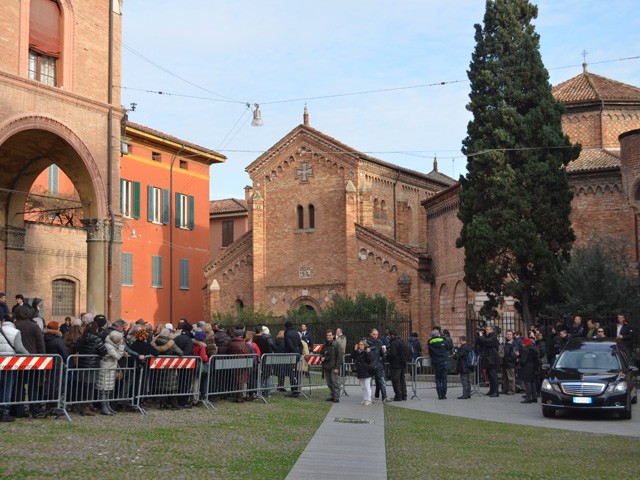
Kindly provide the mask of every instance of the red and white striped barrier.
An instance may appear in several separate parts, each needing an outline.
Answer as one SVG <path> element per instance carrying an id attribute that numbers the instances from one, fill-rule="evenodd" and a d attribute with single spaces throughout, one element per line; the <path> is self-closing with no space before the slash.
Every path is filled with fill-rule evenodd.
<path id="1" fill-rule="evenodd" d="M 53 357 L 47 356 L 0 356 L 0 370 L 51 370 L 54 364 Z"/>
<path id="2" fill-rule="evenodd" d="M 313 353 L 304 357 L 308 365 L 320 365 L 322 362 L 322 358 L 319 353 L 321 353 L 323 348 L 323 344 L 314 344 L 312 349 Z"/>
<path id="3" fill-rule="evenodd" d="M 194 369 L 196 365 L 196 358 L 165 358 L 157 357 L 150 360 L 149 367 L 151 369 Z"/>

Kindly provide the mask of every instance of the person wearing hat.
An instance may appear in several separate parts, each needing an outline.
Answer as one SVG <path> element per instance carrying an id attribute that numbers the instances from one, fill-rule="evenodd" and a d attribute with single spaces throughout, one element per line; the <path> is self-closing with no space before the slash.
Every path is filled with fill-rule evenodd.
<path id="1" fill-rule="evenodd" d="M 7 313 L 0 318 L 0 355 L 15 355 L 28 354 L 28 352 L 22 343 L 21 336 L 21 332 L 15 328 L 13 314 Z M 15 421 L 15 417 L 10 414 L 9 404 L 14 397 L 14 387 L 17 371 L 10 370 L 3 372 L 3 387 L 0 391 L 0 422 L 11 422 Z"/>
<path id="2" fill-rule="evenodd" d="M 175 336 L 174 340 L 176 344 L 183 352 L 183 356 L 190 356 L 194 355 L 193 335 L 192 337 L 193 326 L 183 317 L 178 324 L 178 329 L 180 330 L 180 334 Z M 191 390 L 194 372 L 190 369 L 178 369 L 178 393 L 181 394 Z M 187 396 L 182 395 L 177 398 L 179 408 L 188 408 L 189 400 Z"/>
<path id="3" fill-rule="evenodd" d="M 6 295 L 4 292 L 0 292 L 0 319 L 4 318 L 4 314 L 9 313 L 10 313 L 9 307 L 7 306 L 6 299 Z"/>
<path id="4" fill-rule="evenodd" d="M 533 403 L 537 402 L 537 390 L 535 384 L 537 376 L 536 375 L 539 365 L 539 352 L 536 346 L 529 337 L 523 339 L 523 349 L 519 356 L 519 363 L 520 367 L 518 375 L 520 379 L 524 382 L 526 394 L 524 400 L 520 403 Z"/>

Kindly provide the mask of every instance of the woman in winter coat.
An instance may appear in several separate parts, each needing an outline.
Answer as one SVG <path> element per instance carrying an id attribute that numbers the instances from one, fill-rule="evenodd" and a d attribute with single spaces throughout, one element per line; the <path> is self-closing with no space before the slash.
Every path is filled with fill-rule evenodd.
<path id="1" fill-rule="evenodd" d="M 71 401 L 83 400 L 87 402 L 80 405 L 79 410 L 80 414 L 84 416 L 93 416 L 91 409 L 91 404 L 95 397 L 94 389 L 100 368 L 101 358 L 107 354 L 107 349 L 103 341 L 98 334 L 98 325 L 93 321 L 85 325 L 82 336 L 79 339 L 77 345 L 77 352 L 79 356 L 77 362 L 78 369 L 76 378 L 79 384 L 78 398 L 72 398 Z"/>
<path id="2" fill-rule="evenodd" d="M 177 397 L 173 395 L 178 389 L 178 380 L 177 371 L 173 369 L 159 369 L 150 373 L 151 388 L 167 395 L 160 403 L 160 408 L 166 408 L 170 407 L 173 409 L 178 409 Z M 161 356 L 182 356 L 183 352 L 170 337 L 171 333 L 168 328 L 163 328 L 160 334 L 155 341 L 155 347 Z"/>
<path id="3" fill-rule="evenodd" d="M 29 353 L 22 343 L 21 336 L 21 332 L 15 327 L 13 314 L 9 313 L 5 313 L 2 319 L 0 317 L 0 354 L 5 355 L 26 355 Z M 14 386 L 17 375 L 17 371 L 9 370 L 2 372 L 4 387 L 0 392 L 0 421 L 7 422 L 11 422 L 15 420 L 14 416 L 10 415 L 10 408 L 9 403 L 15 400 Z"/>
<path id="4" fill-rule="evenodd" d="M 62 369 L 62 365 L 67 363 L 69 352 L 62 336 L 59 322 L 52 321 L 48 323 L 43 331 L 45 346 L 45 353 L 53 355 L 59 355 L 61 360 L 55 359 L 53 363 L 53 369 L 52 374 L 48 376 L 44 386 L 45 390 L 45 397 L 49 399 L 56 399 L 60 393 L 56 391 L 58 384 L 57 379 Z M 50 403 L 47 408 L 56 408 L 58 404 Z"/>
<path id="5" fill-rule="evenodd" d="M 539 363 L 539 352 L 536 346 L 531 340 L 530 338 L 525 338 L 522 343 L 523 349 L 519 356 L 519 363 L 520 367 L 518 375 L 525 385 L 525 399 L 520 403 L 532 403 L 537 402 L 536 375 Z"/>
<path id="6" fill-rule="evenodd" d="M 246 390 L 248 381 L 248 369 L 244 368 L 240 368 L 235 371 L 234 379 L 236 384 L 232 388 L 236 391 L 235 400 L 236 402 L 241 403 L 245 401 Z M 229 349 L 228 353 L 231 355 L 247 355 L 250 353 L 246 343 L 243 337 L 244 332 L 238 328 L 235 333 L 229 344 Z"/>
<path id="7" fill-rule="evenodd" d="M 107 353 L 101 360 L 100 369 L 97 386 L 101 403 L 101 413 L 104 415 L 113 415 L 115 412 L 110 405 L 109 400 L 115 387 L 118 368 L 118 361 L 123 357 L 128 355 L 124 352 L 123 335 L 120 331 L 111 331 L 104 341 Z"/>
<path id="8" fill-rule="evenodd" d="M 361 339 L 355 346 L 354 350 L 351 355 L 354 370 L 359 381 L 362 391 L 362 398 L 361 405 L 367 406 L 372 404 L 371 395 L 371 382 L 372 378 L 375 374 L 375 367 L 373 355 L 371 354 L 371 350 L 367 342 Z"/>

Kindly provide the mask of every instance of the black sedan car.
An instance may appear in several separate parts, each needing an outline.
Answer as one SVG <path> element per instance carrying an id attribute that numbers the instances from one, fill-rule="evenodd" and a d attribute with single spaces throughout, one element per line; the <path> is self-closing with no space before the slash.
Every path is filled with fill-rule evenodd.
<path id="1" fill-rule="evenodd" d="M 636 380 L 638 368 L 633 366 L 628 352 L 622 343 L 610 338 L 602 339 L 573 338 L 569 341 L 552 366 L 544 365 L 543 369 L 546 373 L 541 390 L 542 412 L 545 417 L 554 417 L 556 410 L 618 411 L 620 419 L 630 419 L 632 415 L 632 405 L 637 402 Z"/>

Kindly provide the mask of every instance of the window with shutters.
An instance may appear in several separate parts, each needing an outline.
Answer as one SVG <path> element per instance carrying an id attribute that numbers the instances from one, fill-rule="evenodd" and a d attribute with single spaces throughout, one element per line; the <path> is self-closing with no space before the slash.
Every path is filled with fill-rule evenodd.
<path id="1" fill-rule="evenodd" d="M 152 256 L 152 288 L 162 288 L 162 256 Z"/>
<path id="2" fill-rule="evenodd" d="M 195 200 L 194 196 L 182 194 L 178 192 L 176 195 L 176 217 L 175 221 L 178 228 L 192 230 L 194 229 L 194 208 Z"/>
<path id="3" fill-rule="evenodd" d="M 58 86 L 58 63 L 61 56 L 62 45 L 61 26 L 62 19 L 60 6 L 57 0 L 30 0 L 28 68 L 28 75 L 30 79 L 52 86 Z"/>
<path id="4" fill-rule="evenodd" d="M 52 316 L 70 316 L 74 317 L 76 314 L 76 283 L 73 281 L 65 279 L 57 279 L 52 282 Z"/>
<path id="5" fill-rule="evenodd" d="M 157 224 L 167 224 L 169 215 L 168 209 L 169 205 L 168 206 L 169 193 L 168 189 L 162 189 L 149 185 L 147 190 L 148 200 L 148 221 Z"/>
<path id="6" fill-rule="evenodd" d="M 179 288 L 183 290 L 189 290 L 189 259 L 180 259 L 179 264 Z"/>
<path id="7" fill-rule="evenodd" d="M 127 218 L 138 219 L 140 216 L 140 182 L 135 182 L 123 179 L 122 178 L 120 183 L 121 187 L 121 195 L 120 200 L 121 214 Z"/>
<path id="8" fill-rule="evenodd" d="M 126 252 L 122 252 L 122 286 L 133 286 L 133 254 Z"/>

